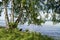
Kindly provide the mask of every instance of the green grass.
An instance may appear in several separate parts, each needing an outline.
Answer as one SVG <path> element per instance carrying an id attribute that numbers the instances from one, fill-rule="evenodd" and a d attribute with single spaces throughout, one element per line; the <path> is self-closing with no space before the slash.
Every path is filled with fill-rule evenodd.
<path id="1" fill-rule="evenodd" d="M 17 30 L 19 29 L 14 29 L 10 30 L 12 29 L 7 30 L 4 28 L 0 28 L 0 40 L 53 40 L 53 39 L 47 36 L 43 36 L 39 33 L 33 32 L 28 32 L 30 31 L 24 32 Z"/>

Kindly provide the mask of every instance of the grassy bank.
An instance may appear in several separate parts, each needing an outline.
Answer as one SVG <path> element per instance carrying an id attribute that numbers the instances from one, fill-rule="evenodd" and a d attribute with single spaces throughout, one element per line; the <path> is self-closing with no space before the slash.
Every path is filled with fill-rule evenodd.
<path id="1" fill-rule="evenodd" d="M 0 28 L 0 40 L 53 40 L 53 39 L 47 36 L 43 36 L 39 33 L 34 32 L 28 33 L 30 32 L 22 32 L 17 29 L 12 29 L 14 30 L 9 29 L 8 31 L 4 28 Z"/>

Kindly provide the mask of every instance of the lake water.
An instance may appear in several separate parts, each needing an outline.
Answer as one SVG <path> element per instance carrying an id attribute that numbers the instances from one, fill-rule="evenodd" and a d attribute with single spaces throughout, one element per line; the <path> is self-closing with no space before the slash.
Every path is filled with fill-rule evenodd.
<path id="1" fill-rule="evenodd" d="M 28 30 L 32 31 L 39 32 L 43 35 L 47 35 L 55 38 L 55 40 L 60 40 L 60 23 L 53 25 L 53 22 L 49 21 L 46 21 L 45 24 L 44 24 L 40 26 L 32 24 L 29 25 L 29 26 L 25 24 L 23 25 L 18 25 L 18 28 L 22 28 L 24 30 L 28 29 Z"/>
<path id="2" fill-rule="evenodd" d="M 54 37 L 56 40 L 60 40 L 60 23 L 53 25 L 54 24 L 50 21 L 46 21 L 45 24 L 41 25 L 42 26 L 38 25 L 31 24 L 28 26 L 27 24 L 21 25 L 19 23 L 18 27 L 19 29 L 22 28 L 23 30 L 23 31 L 27 29 L 30 31 L 40 32 L 42 35 L 46 35 Z M 5 26 L 5 24 L 6 26 L 5 21 L 1 20 L 0 23 L 1 26 Z"/>

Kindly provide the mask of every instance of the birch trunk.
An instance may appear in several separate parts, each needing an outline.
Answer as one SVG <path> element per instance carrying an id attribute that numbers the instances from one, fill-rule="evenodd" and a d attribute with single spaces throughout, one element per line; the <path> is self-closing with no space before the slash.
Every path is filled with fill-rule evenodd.
<path id="1" fill-rule="evenodd" d="M 9 21 L 7 11 L 7 5 L 5 1 L 6 0 L 3 0 L 3 4 L 4 10 L 5 18 L 6 24 L 6 28 L 9 28 Z"/>
<path id="2" fill-rule="evenodd" d="M 11 22 L 14 22 L 14 0 L 11 0 L 11 20 L 10 18 Z"/>

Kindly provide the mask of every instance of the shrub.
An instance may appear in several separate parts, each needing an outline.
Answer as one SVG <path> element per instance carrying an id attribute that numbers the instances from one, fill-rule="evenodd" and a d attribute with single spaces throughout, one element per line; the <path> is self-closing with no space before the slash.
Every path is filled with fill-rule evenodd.
<path id="1" fill-rule="evenodd" d="M 15 28 L 17 27 L 17 23 L 11 22 L 9 24 L 9 28 L 12 28 L 10 29 Z"/>

